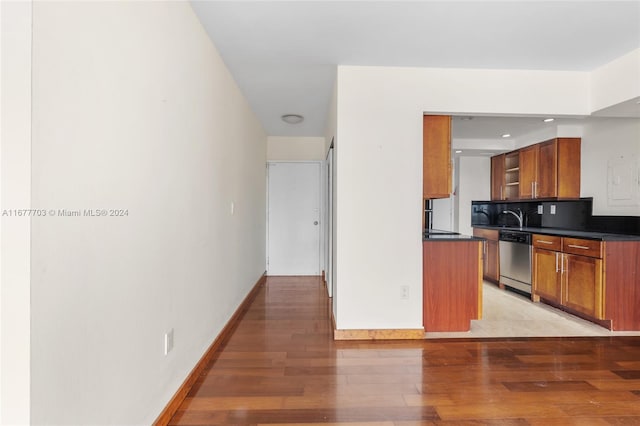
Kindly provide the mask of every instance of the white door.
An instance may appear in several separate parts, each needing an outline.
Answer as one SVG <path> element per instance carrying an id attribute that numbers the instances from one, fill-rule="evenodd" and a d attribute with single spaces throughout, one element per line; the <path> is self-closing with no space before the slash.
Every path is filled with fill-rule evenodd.
<path id="1" fill-rule="evenodd" d="M 288 163 L 270 162 L 268 166 L 268 229 L 267 270 L 269 275 L 320 275 L 320 186 L 321 166 L 320 162 L 292 162 Z"/>

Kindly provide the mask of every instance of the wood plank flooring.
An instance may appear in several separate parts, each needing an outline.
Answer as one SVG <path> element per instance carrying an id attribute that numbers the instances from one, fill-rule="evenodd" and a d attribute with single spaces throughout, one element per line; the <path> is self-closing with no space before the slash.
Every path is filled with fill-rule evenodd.
<path id="1" fill-rule="evenodd" d="M 318 277 L 269 277 L 234 332 L 213 359 L 171 421 L 170 425 L 369 425 L 373 426 L 452 425 L 640 425 L 640 337 L 515 338 L 509 339 L 447 339 L 416 341 L 333 341 L 330 302 Z"/>

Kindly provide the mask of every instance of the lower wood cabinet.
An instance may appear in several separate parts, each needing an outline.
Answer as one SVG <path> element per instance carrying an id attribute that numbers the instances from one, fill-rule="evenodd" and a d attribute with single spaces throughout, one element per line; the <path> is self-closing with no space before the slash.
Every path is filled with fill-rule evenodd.
<path id="1" fill-rule="evenodd" d="M 491 282 L 498 283 L 500 275 L 499 264 L 499 232 L 500 231 L 480 228 L 473 228 L 473 235 L 476 237 L 480 237 L 486 240 L 483 245 L 483 279 Z"/>
<path id="2" fill-rule="evenodd" d="M 568 254 L 562 253 L 564 265 L 562 270 L 563 278 L 563 292 L 561 302 L 564 306 L 597 319 L 603 319 L 603 306 L 602 277 L 602 259 Z"/>
<path id="3" fill-rule="evenodd" d="M 556 303 L 561 303 L 561 275 L 558 262 L 562 261 L 562 253 L 558 252 L 534 247 L 533 252 L 533 265 L 532 267 L 534 299 L 544 298 L 546 300 Z"/>
<path id="4" fill-rule="evenodd" d="M 483 279 L 497 283 L 499 282 L 500 275 L 499 268 L 499 241 L 487 240 L 485 245 L 484 272 Z"/>
<path id="5" fill-rule="evenodd" d="M 600 241 L 533 234 L 533 255 L 532 276 L 533 280 L 533 301 L 543 300 L 568 311 L 594 321 L 613 330 L 640 330 L 640 241 Z"/>
<path id="6" fill-rule="evenodd" d="M 426 332 L 458 331 L 470 331 L 471 320 L 480 319 L 482 314 L 482 283 L 480 267 L 481 255 L 481 242 L 477 240 L 440 241 L 436 240 L 423 242 L 423 324 Z"/>

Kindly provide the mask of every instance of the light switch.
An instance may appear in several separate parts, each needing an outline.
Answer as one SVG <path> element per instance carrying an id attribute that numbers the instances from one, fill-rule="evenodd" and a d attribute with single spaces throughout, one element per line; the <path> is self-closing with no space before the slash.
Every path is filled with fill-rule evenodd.
<path id="1" fill-rule="evenodd" d="M 556 213 L 556 205 L 551 205 L 550 208 L 550 214 L 555 215 Z"/>

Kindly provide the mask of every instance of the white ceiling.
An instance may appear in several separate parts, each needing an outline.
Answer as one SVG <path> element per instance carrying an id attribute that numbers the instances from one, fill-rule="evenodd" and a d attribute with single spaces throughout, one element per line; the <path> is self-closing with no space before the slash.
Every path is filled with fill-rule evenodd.
<path id="1" fill-rule="evenodd" d="M 337 65 L 404 66 L 589 71 L 640 47 L 640 0 L 628 1 L 389 1 L 192 1 L 192 6 L 269 135 L 278 136 L 323 136 Z M 466 124 L 476 138 L 490 138 L 511 121 L 512 134 L 520 131 L 517 126 L 543 126 L 542 120 L 522 121 L 503 118 L 471 120 Z M 635 100 L 601 113 L 604 115 L 640 117 L 640 106 Z M 306 121 L 296 125 L 285 124 L 280 118 L 283 114 L 302 114 Z"/>

